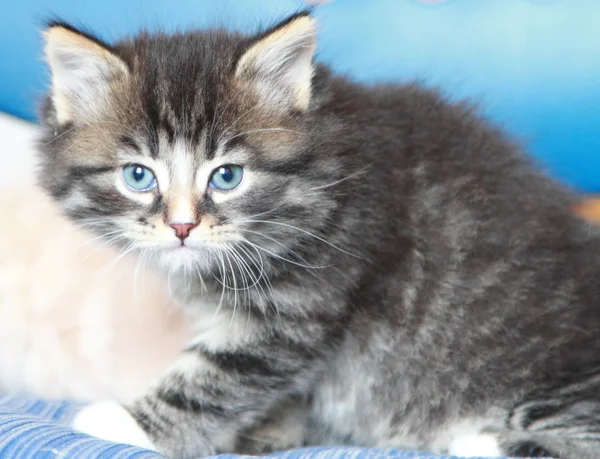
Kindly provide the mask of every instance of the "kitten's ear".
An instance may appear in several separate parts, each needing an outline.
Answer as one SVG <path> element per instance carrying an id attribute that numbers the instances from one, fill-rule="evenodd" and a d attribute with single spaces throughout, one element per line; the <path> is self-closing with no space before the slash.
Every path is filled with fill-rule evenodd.
<path id="1" fill-rule="evenodd" d="M 308 109 L 311 97 L 311 84 L 313 73 L 313 60 L 316 44 L 316 27 L 314 19 L 305 12 L 294 16 L 266 32 L 242 55 L 237 64 L 236 77 L 250 81 L 255 87 L 259 95 L 264 102 L 285 110 L 296 109 L 303 111 Z"/>
<path id="2" fill-rule="evenodd" d="M 98 40 L 67 25 L 52 22 L 44 32 L 45 46 L 45 56 L 50 68 L 52 84 L 51 96 L 58 123 L 62 124 L 74 120 L 88 120 L 103 110 L 109 96 L 111 83 L 128 76 L 129 72 L 128 68 L 124 61 L 111 51 L 109 47 Z"/>

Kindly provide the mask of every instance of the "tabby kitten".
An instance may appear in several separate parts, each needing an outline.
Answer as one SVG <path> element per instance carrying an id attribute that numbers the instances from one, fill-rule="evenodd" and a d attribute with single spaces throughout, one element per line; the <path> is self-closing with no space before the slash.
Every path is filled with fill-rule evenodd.
<path id="1" fill-rule="evenodd" d="M 476 115 L 468 105 L 451 103 L 437 93 L 415 85 L 366 87 L 337 76 L 314 62 L 316 24 L 308 14 L 302 12 L 253 37 L 213 29 L 171 35 L 144 33 L 111 46 L 66 24 L 52 23 L 45 32 L 46 54 L 52 73 L 52 90 L 45 108 L 41 183 L 72 219 L 92 223 L 96 231 L 144 257 L 161 271 L 175 299 L 195 313 L 195 339 L 144 396 L 124 407 L 109 403 L 90 406 L 79 415 L 74 426 L 93 435 L 156 449 L 170 456 L 191 457 L 243 450 L 252 432 L 282 416 L 280 434 L 290 445 L 331 443 L 418 449 L 461 455 L 540 454 L 581 458 L 597 456 L 600 440 L 600 233 L 568 211 L 574 196 L 532 168 L 506 136 Z"/>

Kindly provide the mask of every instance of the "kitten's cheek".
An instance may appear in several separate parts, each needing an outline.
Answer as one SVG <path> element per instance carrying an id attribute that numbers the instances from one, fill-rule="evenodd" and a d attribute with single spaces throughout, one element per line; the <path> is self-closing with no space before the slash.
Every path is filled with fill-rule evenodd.
<path id="1" fill-rule="evenodd" d="M 74 429 L 92 436 L 105 440 L 117 443 L 127 444 L 150 450 L 156 450 L 146 433 L 142 430 L 128 411 L 119 404 L 115 402 L 102 402 L 88 406 L 80 411 L 76 416 L 72 424 Z"/>

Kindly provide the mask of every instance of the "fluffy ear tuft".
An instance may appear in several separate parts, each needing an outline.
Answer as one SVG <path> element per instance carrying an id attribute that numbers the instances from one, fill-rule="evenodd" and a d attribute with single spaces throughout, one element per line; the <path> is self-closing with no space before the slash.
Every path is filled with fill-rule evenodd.
<path id="1" fill-rule="evenodd" d="M 237 63 L 236 72 L 236 77 L 250 81 L 255 87 L 263 102 L 286 110 L 295 109 L 303 111 L 308 109 L 311 97 L 311 85 L 314 68 L 313 61 L 316 45 L 316 27 L 315 20 L 306 13 L 301 13 L 290 18 L 269 30 L 244 53 Z"/>
<path id="2" fill-rule="evenodd" d="M 118 79 L 127 78 L 129 71 L 126 64 L 103 43 L 99 40 L 68 25 L 59 23 L 51 23 L 44 32 L 45 48 L 45 57 L 50 67 L 52 84 L 51 96 L 58 124 L 79 120 L 89 120 L 102 110 L 107 102 L 111 83 Z"/>

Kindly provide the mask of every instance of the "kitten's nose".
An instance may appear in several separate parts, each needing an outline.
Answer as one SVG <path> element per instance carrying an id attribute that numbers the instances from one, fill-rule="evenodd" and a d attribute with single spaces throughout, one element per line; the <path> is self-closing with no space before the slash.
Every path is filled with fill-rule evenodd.
<path id="1" fill-rule="evenodd" d="M 175 230 L 176 237 L 180 239 L 183 242 L 189 235 L 192 229 L 199 225 L 196 223 L 176 223 L 174 224 L 169 224 L 169 226 Z"/>

